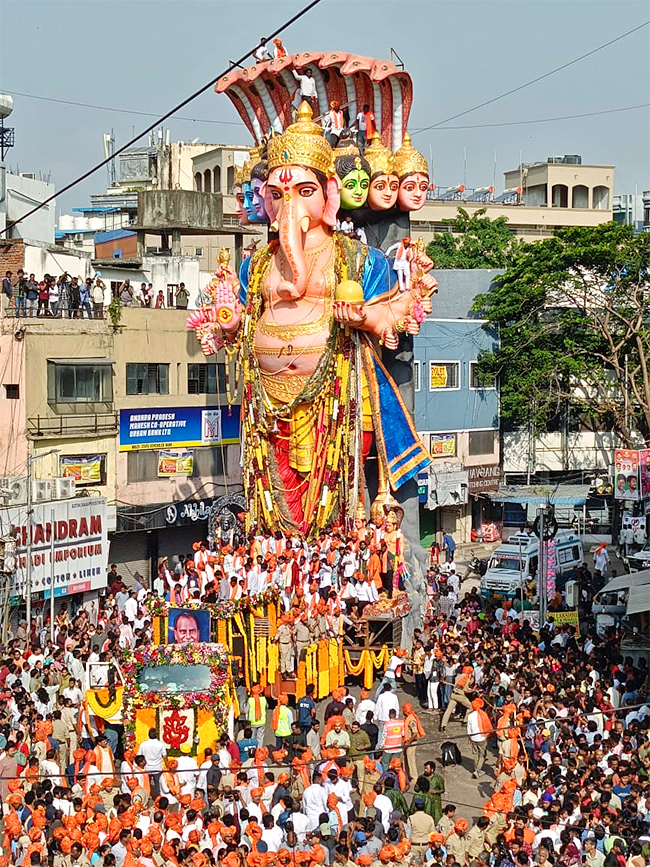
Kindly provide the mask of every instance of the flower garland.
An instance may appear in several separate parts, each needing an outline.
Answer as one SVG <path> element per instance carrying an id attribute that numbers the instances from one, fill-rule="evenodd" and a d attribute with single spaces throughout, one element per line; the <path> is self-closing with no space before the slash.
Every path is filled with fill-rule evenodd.
<path id="1" fill-rule="evenodd" d="M 213 713 L 217 727 L 222 730 L 227 729 L 229 707 L 227 686 L 228 676 L 228 656 L 226 648 L 221 645 L 189 642 L 184 644 L 151 645 L 131 651 L 124 650 L 121 669 L 124 676 L 123 719 L 127 743 L 132 747 L 135 741 L 136 712 L 139 708 L 158 709 L 184 709 L 189 708 L 209 710 Z M 211 676 L 209 686 L 200 691 L 165 693 L 147 691 L 141 687 L 139 677 L 141 670 L 148 666 L 166 666 L 170 665 L 194 666 L 204 665 L 209 667 Z"/>
<path id="2" fill-rule="evenodd" d="M 246 596 L 234 601 L 223 601 L 215 603 L 208 603 L 197 600 L 189 600 L 178 606 L 173 606 L 167 601 L 160 597 L 151 597 L 146 602 L 147 611 L 151 617 L 167 617 L 170 608 L 181 608 L 191 610 L 207 610 L 214 620 L 228 620 L 238 613 L 243 613 L 259 607 L 275 604 L 281 595 L 278 587 L 273 586 L 268 588 L 260 594 L 254 597 Z"/>

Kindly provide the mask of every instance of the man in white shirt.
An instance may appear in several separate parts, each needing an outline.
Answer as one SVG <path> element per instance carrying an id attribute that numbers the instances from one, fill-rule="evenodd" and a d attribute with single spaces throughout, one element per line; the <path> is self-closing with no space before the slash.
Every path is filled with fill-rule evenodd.
<path id="1" fill-rule="evenodd" d="M 484 703 L 481 698 L 477 698 L 472 701 L 472 711 L 469 715 L 467 721 L 467 730 L 474 761 L 474 771 L 472 776 L 477 779 L 483 774 L 483 768 L 486 758 L 488 742 L 488 733 L 492 727 L 489 718 L 483 709 Z"/>
<path id="2" fill-rule="evenodd" d="M 167 755 L 167 749 L 163 742 L 158 739 L 156 728 L 150 728 L 148 735 L 148 739 L 143 742 L 139 748 L 138 755 L 143 755 L 146 761 L 145 770 L 149 775 L 153 797 L 156 797 L 159 793 L 159 782 L 163 767 L 163 760 Z"/>
<path id="3" fill-rule="evenodd" d="M 302 807 L 310 822 L 309 830 L 313 830 L 318 826 L 320 814 L 328 812 L 327 803 L 327 794 L 323 786 L 320 782 L 321 776 L 318 772 L 314 772 L 311 785 L 305 788 L 302 797 Z"/>
<path id="4" fill-rule="evenodd" d="M 398 716 L 400 708 L 397 696 L 392 690 L 390 684 L 385 684 L 383 690 L 376 699 L 375 720 L 377 724 L 385 722 L 390 718 L 389 714 L 391 710 L 395 710 Z"/>
<path id="5" fill-rule="evenodd" d="M 318 116 L 319 112 L 316 83 L 314 79 L 312 70 L 308 67 L 303 75 L 299 74 L 294 68 L 293 74 L 299 85 L 300 101 L 306 100 L 311 105 L 314 118 Z"/>
<path id="6" fill-rule="evenodd" d="M 356 709 L 355 718 L 360 725 L 366 724 L 366 716 L 369 711 L 375 715 L 376 711 L 376 703 L 371 699 L 368 691 L 362 688 L 361 693 L 361 699 Z"/>
<path id="7" fill-rule="evenodd" d="M 187 745 L 182 745 L 181 752 L 177 759 L 178 764 L 176 770 L 181 787 L 181 795 L 189 795 L 192 799 L 194 796 L 199 774 L 199 768 L 195 758 L 183 751 L 186 749 L 192 749 Z"/>
<path id="8" fill-rule="evenodd" d="M 132 623 L 137 619 L 138 609 L 138 605 L 135 590 L 130 590 L 129 597 L 125 603 L 124 611 L 123 615 L 124 619 Z"/>

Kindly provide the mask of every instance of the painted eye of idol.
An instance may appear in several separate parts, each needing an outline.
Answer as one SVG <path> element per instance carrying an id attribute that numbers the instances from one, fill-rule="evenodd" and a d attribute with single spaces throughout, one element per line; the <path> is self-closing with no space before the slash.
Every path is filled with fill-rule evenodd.
<path id="1" fill-rule="evenodd" d="M 300 196 L 306 198 L 313 196 L 317 190 L 317 186 L 314 184 L 303 184 L 299 186 L 298 191 Z"/>

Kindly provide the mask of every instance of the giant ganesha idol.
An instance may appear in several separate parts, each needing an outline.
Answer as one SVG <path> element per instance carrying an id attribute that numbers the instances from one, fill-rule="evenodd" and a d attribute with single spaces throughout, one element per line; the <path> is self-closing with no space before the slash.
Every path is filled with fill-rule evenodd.
<path id="1" fill-rule="evenodd" d="M 379 464 L 379 488 L 396 490 L 430 462 L 429 454 L 419 439 L 396 386 L 381 361 L 381 345 L 395 349 L 399 333 L 415 334 L 431 306 L 430 295 L 436 283 L 427 272 L 432 264 L 419 248 L 411 260 L 409 288 L 401 292 L 389 261 L 382 252 L 334 230 L 341 201 L 341 182 L 335 171 L 333 152 L 306 101 L 298 108 L 297 121 L 267 143 L 268 178 L 259 191 L 277 238 L 243 262 L 237 279 L 227 264 L 220 263 L 210 303 L 190 317 L 207 354 L 223 346 L 238 357 L 243 378 L 242 408 L 245 491 L 250 505 L 249 522 L 259 527 L 294 531 L 310 537 L 337 519 L 351 523 L 364 499 L 363 462 L 375 438 Z"/>

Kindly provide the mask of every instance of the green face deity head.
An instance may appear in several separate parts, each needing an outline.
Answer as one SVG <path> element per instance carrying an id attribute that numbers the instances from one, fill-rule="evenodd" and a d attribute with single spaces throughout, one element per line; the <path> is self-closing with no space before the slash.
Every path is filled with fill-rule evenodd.
<path id="1" fill-rule="evenodd" d="M 342 183 L 341 196 L 341 210 L 353 210 L 362 207 L 366 202 L 370 185 L 370 168 L 364 159 L 358 156 L 348 155 L 335 159 L 336 169 Z"/>
<path id="2" fill-rule="evenodd" d="M 356 170 L 356 169 L 342 178 L 341 203 L 341 208 L 348 210 L 356 209 L 363 206 L 367 199 L 370 182 L 369 175 L 363 170 Z"/>

